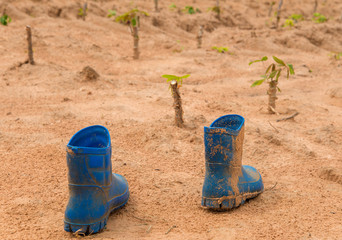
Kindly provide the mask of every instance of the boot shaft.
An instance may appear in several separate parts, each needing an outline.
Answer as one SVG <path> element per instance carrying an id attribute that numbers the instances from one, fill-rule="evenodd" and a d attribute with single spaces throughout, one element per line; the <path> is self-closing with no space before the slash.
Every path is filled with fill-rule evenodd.
<path id="1" fill-rule="evenodd" d="M 69 171 L 68 177 L 70 185 L 84 185 L 107 186 L 111 184 L 112 178 L 111 151 L 111 145 L 110 136 L 108 130 L 101 126 L 90 126 L 79 131 L 72 137 L 67 146 L 67 163 Z"/>
<path id="2" fill-rule="evenodd" d="M 220 164 L 227 165 L 227 167 L 242 167 L 242 154 L 244 134 L 244 117 L 237 115 L 227 115 L 222 117 L 221 117 L 212 123 L 209 127 L 205 127 L 204 130 L 205 156 L 206 164 Z"/>

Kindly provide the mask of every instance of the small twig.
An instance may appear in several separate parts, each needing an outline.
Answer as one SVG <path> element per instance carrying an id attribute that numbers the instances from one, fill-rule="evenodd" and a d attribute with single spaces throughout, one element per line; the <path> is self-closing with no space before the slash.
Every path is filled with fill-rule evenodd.
<path id="1" fill-rule="evenodd" d="M 298 112 L 295 113 L 291 115 L 291 116 L 276 120 L 277 122 L 284 121 L 291 119 L 292 119 L 298 115 L 300 113 Z"/>
<path id="2" fill-rule="evenodd" d="M 280 19 L 281 9 L 283 2 L 283 0 L 280 0 L 277 13 L 277 18 L 276 27 L 278 30 L 278 27 Z"/>
<path id="3" fill-rule="evenodd" d="M 84 22 L 87 14 L 86 13 L 86 12 L 88 8 L 87 7 L 87 3 L 88 2 L 84 3 L 83 9 L 83 13 L 82 18 Z"/>
<path id="4" fill-rule="evenodd" d="M 275 129 L 276 132 L 279 133 L 279 130 L 273 126 L 271 122 L 269 120 L 268 122 L 273 129 Z"/>
<path id="5" fill-rule="evenodd" d="M 314 8 L 313 13 L 313 14 L 317 12 L 318 2 L 319 1 L 315 0 Z"/>
<path id="6" fill-rule="evenodd" d="M 268 107 L 277 115 L 281 115 L 271 106 Z"/>
<path id="7" fill-rule="evenodd" d="M 174 225 L 170 227 L 165 234 L 166 236 L 172 229 L 177 227 L 178 226 Z"/>
<path id="8" fill-rule="evenodd" d="M 28 55 L 29 63 L 32 65 L 36 64 L 34 62 L 33 56 L 32 43 L 32 38 L 31 27 L 27 25 L 26 28 L 27 35 L 28 47 Z"/>
<path id="9" fill-rule="evenodd" d="M 146 231 L 146 233 L 149 233 L 152 227 L 152 225 L 150 225 Z"/>
<path id="10" fill-rule="evenodd" d="M 203 26 L 201 25 L 199 29 L 198 36 L 197 34 L 197 39 L 198 43 L 197 44 L 197 48 L 201 48 L 202 42 L 203 30 Z"/>
<path id="11" fill-rule="evenodd" d="M 270 188 L 264 190 L 266 191 L 269 191 L 273 189 L 277 186 L 277 182 L 274 184 L 275 185 Z"/>
<path id="12" fill-rule="evenodd" d="M 144 219 L 134 216 L 133 217 L 141 221 L 148 222 L 148 220 Z"/>

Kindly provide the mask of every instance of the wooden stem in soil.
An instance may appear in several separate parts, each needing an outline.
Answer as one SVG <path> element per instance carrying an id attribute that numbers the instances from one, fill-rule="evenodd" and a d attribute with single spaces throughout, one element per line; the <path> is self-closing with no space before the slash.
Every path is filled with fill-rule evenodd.
<path id="1" fill-rule="evenodd" d="M 155 7 L 155 11 L 158 12 L 159 11 L 158 6 L 158 0 L 154 0 Z"/>
<path id="2" fill-rule="evenodd" d="M 313 10 L 313 14 L 317 12 L 318 2 L 319 1 L 315 0 L 314 9 Z"/>
<path id="3" fill-rule="evenodd" d="M 278 30 L 279 23 L 280 21 L 281 9 L 283 2 L 283 0 L 280 0 L 277 13 L 277 18 L 276 27 Z"/>
<path id="4" fill-rule="evenodd" d="M 220 19 L 220 5 L 219 0 L 216 0 L 217 13 L 217 17 L 219 21 Z"/>
<path id="5" fill-rule="evenodd" d="M 88 2 L 84 3 L 83 9 L 83 13 L 82 18 L 84 22 L 85 20 L 87 13 L 86 15 L 87 7 L 87 3 Z"/>
<path id="6" fill-rule="evenodd" d="M 34 62 L 33 56 L 32 43 L 32 37 L 31 28 L 30 26 L 26 26 L 27 37 L 28 47 L 28 59 L 30 64 L 32 65 L 36 64 Z"/>
<path id="7" fill-rule="evenodd" d="M 170 84 L 171 89 L 173 98 L 174 100 L 173 106 L 175 110 L 175 122 L 176 126 L 181 127 L 183 127 L 184 122 L 183 119 L 183 112 L 181 99 L 180 95 L 177 81 L 173 80 Z"/>
<path id="8" fill-rule="evenodd" d="M 199 29 L 199 31 L 197 37 L 197 42 L 198 40 L 197 44 L 197 48 L 201 48 L 202 42 L 203 30 L 203 26 L 201 25 Z"/>
<path id="9" fill-rule="evenodd" d="M 275 112 L 276 106 L 275 102 L 277 98 L 277 96 L 276 98 L 277 86 L 278 82 L 271 80 L 271 82 L 269 84 L 269 89 L 267 93 L 269 95 L 268 110 L 269 113 L 272 114 L 277 113 Z"/>
<path id="10" fill-rule="evenodd" d="M 271 2 L 268 14 L 268 17 L 271 17 L 272 12 L 273 8 L 274 2 Z"/>
<path id="11" fill-rule="evenodd" d="M 134 54 L 133 58 L 135 59 L 139 59 L 139 34 L 138 32 L 139 30 L 137 26 L 136 26 L 132 28 L 132 34 L 134 41 Z"/>

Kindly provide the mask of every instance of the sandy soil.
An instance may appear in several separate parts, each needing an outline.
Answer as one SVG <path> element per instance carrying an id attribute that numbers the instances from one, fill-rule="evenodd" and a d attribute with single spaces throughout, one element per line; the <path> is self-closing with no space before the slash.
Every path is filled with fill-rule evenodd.
<path id="1" fill-rule="evenodd" d="M 326 23 L 318 24 L 311 21 L 314 1 L 284 0 L 282 22 L 292 13 L 302 13 L 308 20 L 299 23 L 292 29 L 271 29 L 268 14 L 269 0 L 220 1 L 223 8 L 221 23 L 207 9 L 217 1 L 160 1 L 161 13 L 154 13 L 153 1 L 89 1 L 89 11 L 86 21 L 76 18 L 77 12 L 83 2 L 62 0 L 2 0 L 0 4 L 0 13 L 6 8 L 13 21 L 6 27 L 0 25 L 0 144 L 0 239 L 68 239 L 76 237 L 63 231 L 63 219 L 68 197 L 68 189 L 65 147 L 72 135 L 81 128 L 95 124 L 105 125 L 110 130 L 113 147 L 113 171 L 125 175 L 130 184 L 131 196 L 127 206 L 110 216 L 106 231 L 85 238 L 89 239 L 342 239 L 342 66 L 342 60 L 335 60 L 328 54 L 342 51 L 342 2 L 338 0 L 319 1 L 318 11 L 331 19 Z M 201 209 L 201 191 L 205 168 L 204 163 L 203 128 L 219 117 L 231 113 L 240 114 L 246 118 L 243 163 L 256 167 L 261 173 L 267 190 L 255 199 L 232 211 L 217 213 Z M 297 74 L 289 79 L 280 79 L 277 107 L 278 115 L 267 114 L 266 84 L 250 89 L 251 83 L 259 78 L 264 68 L 263 64 L 248 65 L 249 61 L 265 56 L 275 55 L 294 65 Z M 123 13 L 136 5 L 152 14 L 142 18 L 140 32 L 141 58 L 133 61 L 133 41 L 127 28 L 106 17 L 108 9 L 116 9 L 118 13 Z M 186 128 L 175 128 L 173 120 L 172 98 L 162 74 L 192 74 L 180 89 L 184 106 Z M 32 26 L 35 66 L 19 64 L 27 59 L 26 25 Z M 171 11 L 167 8 L 172 2 L 181 7 L 191 4 L 204 12 L 192 16 Z M 85 66 L 93 67 L 99 75 L 96 81 L 84 81 L 80 73 Z M 196 36 L 200 23 L 205 27 L 202 49 L 196 49 Z M 227 46 L 233 54 L 221 54 L 211 50 L 211 46 Z M 286 117 L 297 111 L 299 115 L 294 120 L 275 122 L 280 118 Z M 172 225 L 177 227 L 165 234 Z"/>

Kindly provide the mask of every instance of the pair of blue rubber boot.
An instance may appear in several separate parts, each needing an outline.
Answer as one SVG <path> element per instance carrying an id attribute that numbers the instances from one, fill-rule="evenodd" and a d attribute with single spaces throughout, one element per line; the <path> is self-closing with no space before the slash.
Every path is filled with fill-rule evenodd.
<path id="1" fill-rule="evenodd" d="M 65 213 L 64 227 L 65 231 L 83 234 L 90 234 L 99 232 L 105 227 L 109 214 L 127 203 L 129 196 L 129 190 L 127 181 L 122 175 L 112 174 L 111 155 L 111 142 L 108 130 L 102 126 L 92 126 L 81 130 L 73 136 L 67 146 L 67 162 L 69 170 L 69 201 Z M 255 168 L 248 166 L 242 166 L 242 150 L 244 134 L 244 118 L 238 115 L 226 115 L 214 121 L 210 126 L 204 128 L 205 155 L 206 171 L 202 194 L 202 206 L 216 210 L 232 209 L 244 203 L 247 199 L 255 197 L 262 192 L 264 188 L 260 174 Z"/>

